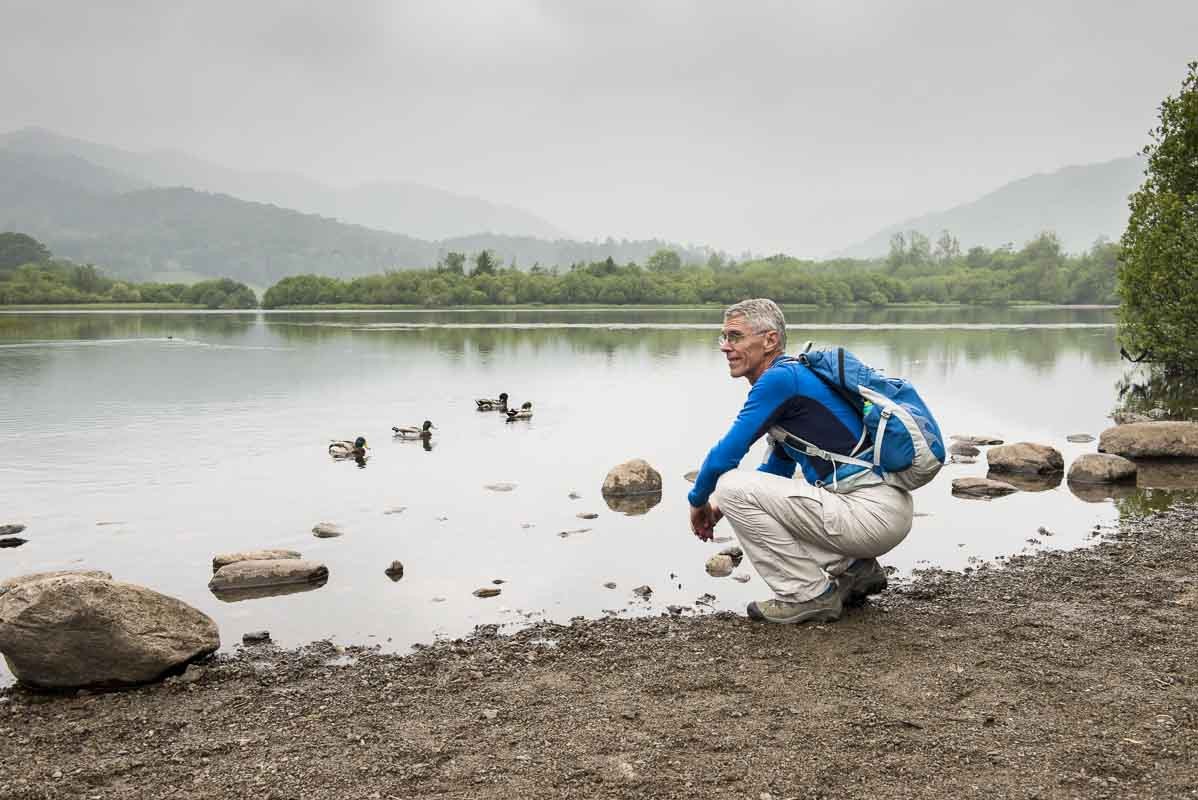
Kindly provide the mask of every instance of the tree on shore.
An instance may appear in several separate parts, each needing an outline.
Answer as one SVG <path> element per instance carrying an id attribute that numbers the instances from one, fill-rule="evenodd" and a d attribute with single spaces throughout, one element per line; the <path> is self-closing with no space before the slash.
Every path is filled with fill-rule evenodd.
<path id="1" fill-rule="evenodd" d="M 10 272 L 16 268 L 31 263 L 41 263 L 49 261 L 53 255 L 41 242 L 26 234 L 14 232 L 0 233 L 0 273 Z"/>
<path id="2" fill-rule="evenodd" d="M 1135 356 L 1158 362 L 1169 371 L 1198 371 L 1198 180 L 1198 62 L 1190 62 L 1179 95 L 1166 97 L 1159 109 L 1160 124 L 1150 132 L 1152 141 L 1141 151 L 1148 159 L 1143 186 L 1130 197 L 1130 219 L 1121 241 L 1122 247 L 1118 277 L 1118 291 L 1121 299 L 1119 339 Z"/>

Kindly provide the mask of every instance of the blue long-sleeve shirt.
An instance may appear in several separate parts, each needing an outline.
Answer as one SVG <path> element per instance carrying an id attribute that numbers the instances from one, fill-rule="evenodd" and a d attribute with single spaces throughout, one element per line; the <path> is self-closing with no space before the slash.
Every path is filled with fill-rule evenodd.
<path id="1" fill-rule="evenodd" d="M 738 465 L 751 446 L 773 426 L 778 425 L 795 435 L 829 452 L 850 454 L 861 438 L 862 424 L 860 415 L 808 368 L 795 359 L 780 354 L 752 386 L 741 410 L 727 433 L 708 451 L 688 498 L 691 506 L 697 507 L 707 503 L 720 476 Z M 776 444 L 759 470 L 787 477 L 795 475 L 796 459 L 780 445 Z M 827 460 L 796 454 L 805 478 L 812 483 L 830 478 L 834 465 Z"/>

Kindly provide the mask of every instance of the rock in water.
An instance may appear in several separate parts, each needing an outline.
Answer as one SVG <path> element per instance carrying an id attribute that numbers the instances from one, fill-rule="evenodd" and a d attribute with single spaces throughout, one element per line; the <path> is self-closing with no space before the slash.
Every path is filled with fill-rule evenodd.
<path id="1" fill-rule="evenodd" d="M 213 573 L 227 565 L 243 561 L 262 560 L 295 559 L 302 558 L 301 552 L 283 549 L 261 549 L 263 550 L 243 551 L 220 554 L 213 557 L 212 562 Z"/>
<path id="2" fill-rule="evenodd" d="M 1051 446 L 1028 442 L 1020 442 L 994 447 L 988 450 L 986 456 L 990 471 L 1005 473 L 1044 474 L 1063 472 L 1064 460 L 1060 452 Z"/>
<path id="3" fill-rule="evenodd" d="M 705 567 L 707 573 L 713 577 L 726 577 L 732 573 L 734 566 L 732 558 L 728 555 L 724 554 L 718 554 L 710 557 L 707 561 Z"/>
<path id="4" fill-rule="evenodd" d="M 404 571 L 404 566 L 401 561 L 395 560 L 389 565 L 385 571 L 385 573 L 393 582 L 397 582 L 403 577 Z"/>
<path id="5" fill-rule="evenodd" d="M 743 550 L 738 546 L 731 546 L 720 551 L 720 554 L 728 556 L 731 560 L 734 567 L 738 567 L 743 559 Z"/>
<path id="6" fill-rule="evenodd" d="M 1095 484 L 1102 484 L 1134 481 L 1137 474 L 1137 465 L 1129 460 L 1117 455 L 1101 453 L 1089 453 L 1076 458 L 1071 465 L 1068 475 L 1068 481 L 1072 483 Z"/>
<path id="7" fill-rule="evenodd" d="M 18 547 L 26 543 L 29 540 L 19 537 L 8 537 L 4 538 L 0 538 L 0 548 L 11 548 Z"/>
<path id="8" fill-rule="evenodd" d="M 504 482 L 503 481 L 483 485 L 485 489 L 496 492 L 509 492 L 517 488 L 517 484 L 512 482 Z"/>
<path id="9" fill-rule="evenodd" d="M 488 598 L 497 596 L 501 594 L 501 589 L 494 587 L 483 587 L 478 589 L 474 590 L 473 595 L 479 598 Z"/>
<path id="10" fill-rule="evenodd" d="M 334 538 L 343 535 L 343 531 L 334 523 L 322 522 L 315 525 L 312 529 L 312 533 L 319 538 Z"/>
<path id="11" fill-rule="evenodd" d="M 315 561 L 298 559 L 273 559 L 269 560 L 253 560 L 236 562 L 223 567 L 215 573 L 209 582 L 209 589 L 215 592 L 275 586 L 290 584 L 306 584 L 327 581 L 329 571 L 325 565 Z"/>
<path id="12" fill-rule="evenodd" d="M 955 441 L 970 445 L 981 446 L 1003 445 L 1003 440 L 997 437 L 982 435 L 954 435 L 949 438 Z"/>
<path id="13" fill-rule="evenodd" d="M 975 457 L 980 454 L 980 449 L 976 446 L 968 443 L 957 441 L 950 445 L 949 451 L 950 455 L 956 456 Z"/>
<path id="14" fill-rule="evenodd" d="M 1140 422 L 1116 426 L 1103 431 L 1099 440 L 1098 450 L 1103 453 L 1110 453 L 1129 458 L 1198 458 L 1198 422 L 1162 421 L 1158 422 Z"/>
<path id="15" fill-rule="evenodd" d="M 590 520 L 598 518 L 598 514 L 594 512 L 580 512 L 575 516 L 581 519 L 586 520 Z"/>
<path id="16" fill-rule="evenodd" d="M 1095 437 L 1089 434 L 1071 434 L 1066 436 L 1066 440 L 1071 443 L 1086 443 L 1094 441 Z"/>
<path id="17" fill-rule="evenodd" d="M 633 593 L 646 600 L 650 597 L 654 590 L 649 585 L 643 585 L 632 589 Z"/>
<path id="18" fill-rule="evenodd" d="M 1008 483 L 985 478 L 969 477 L 953 479 L 952 486 L 952 493 L 957 496 L 972 498 L 988 498 L 1004 496 L 1019 491 L 1016 487 Z"/>
<path id="19" fill-rule="evenodd" d="M 45 688 L 68 688 L 134 685 L 156 680 L 169 671 L 216 650 L 221 645 L 215 621 L 183 602 L 144 587 L 75 574 L 22 582 L 0 597 L 0 649 L 14 675 L 24 683 Z"/>
<path id="20" fill-rule="evenodd" d="M 0 536 L 12 536 L 20 533 L 26 529 L 25 524 L 17 524 L 6 524 L 0 525 Z"/>
<path id="21" fill-rule="evenodd" d="M 603 496 L 622 496 L 658 493 L 662 492 L 662 479 L 660 473 L 643 459 L 634 459 L 616 466 L 609 471 L 602 486 Z"/>
<path id="22" fill-rule="evenodd" d="M 685 480 L 691 483 L 694 483 L 698 476 L 699 470 L 691 470 L 684 474 L 683 476 Z"/>
<path id="23" fill-rule="evenodd" d="M 243 634 L 242 640 L 244 644 L 258 644 L 271 641 L 271 635 L 269 631 L 265 630 L 249 632 Z"/>
<path id="24" fill-rule="evenodd" d="M 660 503 L 662 499 L 662 492 L 655 492 L 637 495 L 604 495 L 604 500 L 610 510 L 629 516 L 637 516 L 645 514 Z"/>

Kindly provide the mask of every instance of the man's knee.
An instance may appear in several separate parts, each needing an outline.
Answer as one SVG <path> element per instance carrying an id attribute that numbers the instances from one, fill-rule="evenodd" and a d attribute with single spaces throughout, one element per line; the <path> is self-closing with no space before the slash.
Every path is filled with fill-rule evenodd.
<path id="1" fill-rule="evenodd" d="M 713 493 L 712 498 L 721 509 L 742 508 L 756 505 L 753 495 L 753 480 L 755 473 L 735 469 L 724 473 L 719 479 Z"/>

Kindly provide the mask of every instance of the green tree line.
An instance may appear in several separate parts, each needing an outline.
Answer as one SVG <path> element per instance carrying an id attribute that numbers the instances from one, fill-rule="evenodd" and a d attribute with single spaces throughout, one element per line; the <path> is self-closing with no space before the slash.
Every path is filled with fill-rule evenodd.
<path id="1" fill-rule="evenodd" d="M 990 250 L 979 246 L 964 252 L 947 231 L 934 243 L 917 231 L 893 237 L 890 255 L 884 259 L 808 261 L 781 255 L 735 263 L 714 255 L 703 264 L 684 264 L 678 253 L 663 248 L 649 257 L 643 266 L 633 262 L 618 264 L 612 259 L 551 269 L 535 265 L 527 271 L 503 266 L 491 251 L 483 250 L 470 259 L 464 253 L 450 252 L 435 269 L 392 271 L 348 280 L 309 274 L 287 277 L 270 287 L 263 296 L 264 308 L 337 304 L 447 306 L 497 304 L 672 304 L 731 303 L 746 297 L 767 296 L 781 303 L 832 306 L 860 303 L 878 306 L 911 302 L 989 304 L 1023 301 L 1080 304 L 1116 303 L 1115 282 L 1119 246 L 1100 241 L 1082 255 L 1066 255 L 1055 235 L 1046 232 L 1017 250 L 1010 246 Z"/>
<path id="2" fill-rule="evenodd" d="M 93 265 L 55 259 L 44 245 L 24 233 L 0 233 L 0 305 L 110 303 L 184 304 L 214 309 L 241 309 L 258 307 L 257 297 L 249 287 L 228 278 L 204 281 L 189 285 L 178 283 L 134 283 L 111 278 Z"/>

